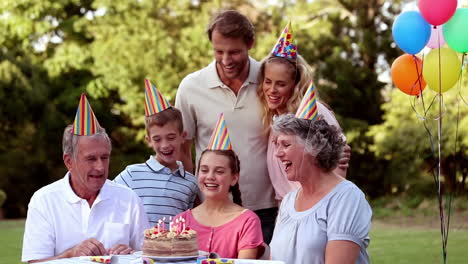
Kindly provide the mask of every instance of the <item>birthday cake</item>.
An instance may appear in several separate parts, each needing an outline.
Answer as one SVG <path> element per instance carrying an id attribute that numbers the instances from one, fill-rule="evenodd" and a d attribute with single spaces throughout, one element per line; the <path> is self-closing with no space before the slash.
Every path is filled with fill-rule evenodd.
<path id="1" fill-rule="evenodd" d="M 152 256 L 198 256 L 198 249 L 197 232 L 185 226 L 186 225 L 182 221 L 177 224 L 170 223 L 169 230 L 164 229 L 164 224 L 161 226 L 160 222 L 156 226 L 144 231 L 144 240 L 142 249 L 143 255 Z"/>

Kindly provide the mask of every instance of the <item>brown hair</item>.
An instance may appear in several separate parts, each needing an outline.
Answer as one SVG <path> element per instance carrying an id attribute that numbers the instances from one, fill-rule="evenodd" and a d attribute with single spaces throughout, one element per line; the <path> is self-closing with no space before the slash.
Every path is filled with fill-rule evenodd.
<path id="1" fill-rule="evenodd" d="M 173 107 L 171 107 L 154 115 L 153 115 L 145 117 L 145 125 L 147 134 L 149 135 L 149 128 L 153 126 L 154 125 L 162 127 L 163 126 L 171 122 L 176 122 L 179 132 L 182 133 L 183 131 L 183 124 L 181 111 Z"/>
<path id="2" fill-rule="evenodd" d="M 233 10 L 225 10 L 217 13 L 215 15 L 211 20 L 208 26 L 207 31 L 208 36 L 210 41 L 212 40 L 212 34 L 214 30 L 216 30 L 225 37 L 230 38 L 237 38 L 241 37 L 246 44 L 252 44 L 255 38 L 255 34 L 254 27 L 247 17 L 237 11 Z"/>
<path id="3" fill-rule="evenodd" d="M 291 74 L 291 78 L 295 80 L 295 86 L 291 94 L 291 96 L 286 103 L 287 111 L 294 114 L 297 110 L 304 95 L 308 87 L 312 81 L 312 73 L 311 68 L 303 58 L 298 54 L 296 61 L 289 59 L 275 56 L 271 54 L 262 61 L 258 76 L 259 85 L 257 89 L 257 95 L 260 99 L 263 114 L 262 121 L 266 135 L 269 131 L 275 112 L 274 110 L 269 109 L 263 90 L 263 83 L 265 76 L 265 68 L 268 64 L 272 64 L 276 63 L 285 65 L 289 68 L 285 74 Z"/>
<path id="4" fill-rule="evenodd" d="M 217 150 L 205 149 L 202 153 L 198 162 L 197 171 L 197 176 L 200 168 L 200 163 L 202 158 L 205 153 L 211 152 L 228 158 L 229 162 L 229 166 L 232 174 L 239 174 L 240 172 L 240 162 L 238 157 L 236 153 L 232 150 Z M 229 190 L 232 194 L 233 198 L 233 202 L 241 206 L 242 206 L 241 191 L 240 193 L 239 185 L 239 181 L 233 186 L 231 186 Z"/>

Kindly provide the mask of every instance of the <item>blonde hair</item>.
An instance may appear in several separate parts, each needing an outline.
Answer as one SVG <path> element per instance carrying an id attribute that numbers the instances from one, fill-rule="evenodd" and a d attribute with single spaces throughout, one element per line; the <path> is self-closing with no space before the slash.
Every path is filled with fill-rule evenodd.
<path id="1" fill-rule="evenodd" d="M 268 134 L 271 125 L 273 121 L 273 117 L 275 114 L 274 110 L 269 109 L 263 90 L 263 83 L 265 76 L 265 67 L 269 64 L 275 63 L 282 64 L 288 67 L 288 69 L 285 73 L 291 74 L 291 78 L 295 81 L 295 85 L 291 94 L 291 96 L 286 103 L 286 108 L 289 113 L 294 113 L 298 108 L 305 92 L 312 81 L 312 72 L 311 68 L 303 58 L 299 54 L 296 60 L 277 57 L 271 54 L 263 59 L 260 68 L 258 76 L 259 85 L 257 89 L 257 96 L 259 97 L 262 108 L 262 121 L 264 128 L 264 133 Z"/>

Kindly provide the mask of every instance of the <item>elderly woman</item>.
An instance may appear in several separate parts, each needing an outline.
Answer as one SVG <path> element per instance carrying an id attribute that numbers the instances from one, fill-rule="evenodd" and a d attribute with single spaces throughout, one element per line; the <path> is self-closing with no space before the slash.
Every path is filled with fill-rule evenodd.
<path id="1" fill-rule="evenodd" d="M 313 121 L 295 118 L 292 114 L 280 116 L 274 123 L 272 127 L 273 132 L 277 134 L 277 143 L 276 156 L 284 165 L 288 180 L 299 182 L 302 187 L 287 194 L 282 202 L 273 237 L 270 245 L 273 259 L 283 261 L 288 264 L 311 263 L 369 263 L 369 259 L 366 249 L 370 240 L 368 235 L 372 213 L 371 209 L 362 191 L 351 182 L 336 174 L 334 170 L 337 166 L 340 155 L 345 144 L 338 130 L 323 120 Z"/>

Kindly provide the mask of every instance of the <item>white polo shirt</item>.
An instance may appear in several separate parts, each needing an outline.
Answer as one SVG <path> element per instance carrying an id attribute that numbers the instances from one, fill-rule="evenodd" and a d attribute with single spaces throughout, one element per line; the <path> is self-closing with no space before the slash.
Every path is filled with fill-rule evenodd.
<path id="1" fill-rule="evenodd" d="M 263 132 L 261 104 L 256 94 L 258 83 L 257 79 L 260 63 L 249 57 L 250 61 L 249 76 L 242 86 L 237 96 L 229 87 L 222 82 L 218 76 L 215 60 L 206 67 L 185 77 L 178 88 L 175 105 L 182 113 L 184 128 L 188 134 L 188 139 L 193 139 L 196 147 L 196 157 L 197 163 L 203 150 L 207 147 L 220 113 L 224 113 L 225 118 L 232 145 L 240 160 L 240 178 L 239 183 L 242 196 L 243 205 L 251 210 L 255 210 L 276 207 L 272 185 L 268 175 L 266 160 L 267 146 L 267 137 Z"/>
<path id="2" fill-rule="evenodd" d="M 131 189 L 108 180 L 104 184 L 91 208 L 86 200 L 79 197 L 73 191 L 69 182 L 69 172 L 64 178 L 46 186 L 35 192 L 28 206 L 28 210 L 23 241 L 22 258 L 23 262 L 55 256 L 60 254 L 89 238 L 95 238 L 102 243 L 107 250 L 117 244 L 125 244 L 136 250 L 140 250 L 143 240 L 143 233 L 149 226 L 146 214 L 139 198 Z"/>

